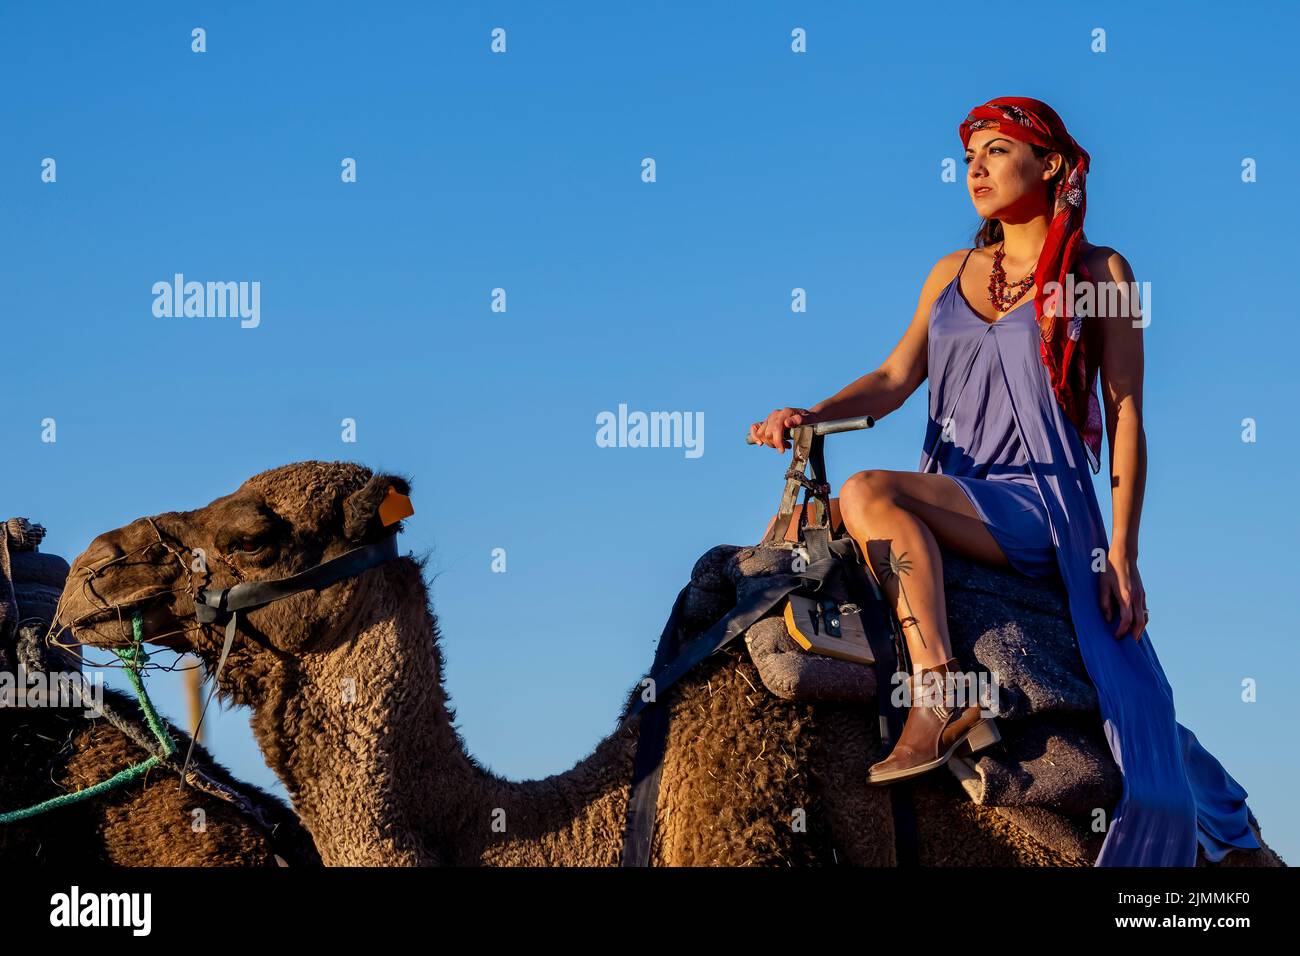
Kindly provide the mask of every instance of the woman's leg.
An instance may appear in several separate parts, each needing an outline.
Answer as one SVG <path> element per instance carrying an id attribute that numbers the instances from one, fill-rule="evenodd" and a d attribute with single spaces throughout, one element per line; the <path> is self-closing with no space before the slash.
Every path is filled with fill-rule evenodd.
<path id="1" fill-rule="evenodd" d="M 845 528 L 861 547 L 896 612 L 906 638 L 914 672 L 939 665 L 953 656 L 947 625 L 940 546 L 989 565 L 1008 567 L 1009 562 L 957 483 L 944 475 L 869 469 L 852 475 L 843 485 L 838 501 Z"/>

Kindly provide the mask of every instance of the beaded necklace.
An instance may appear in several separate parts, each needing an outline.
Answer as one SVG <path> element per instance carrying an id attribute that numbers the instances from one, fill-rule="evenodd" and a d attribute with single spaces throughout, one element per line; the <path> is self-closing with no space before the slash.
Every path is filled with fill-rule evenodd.
<path id="1" fill-rule="evenodd" d="M 1034 271 L 1015 283 L 1008 283 L 1006 273 L 1002 265 L 1002 260 L 1005 256 L 1004 243 L 994 253 L 994 264 L 989 280 L 989 293 L 990 301 L 999 312 L 1005 312 L 1021 299 L 1034 283 L 1035 279 Z"/>

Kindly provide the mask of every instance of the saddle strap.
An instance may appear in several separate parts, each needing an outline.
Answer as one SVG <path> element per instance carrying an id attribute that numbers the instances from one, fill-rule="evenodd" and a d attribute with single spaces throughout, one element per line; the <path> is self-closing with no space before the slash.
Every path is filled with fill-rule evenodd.
<path id="1" fill-rule="evenodd" d="M 906 646 L 900 628 L 896 627 L 893 615 L 888 611 L 886 600 L 869 569 L 861 561 L 848 561 L 843 564 L 851 595 L 861 595 L 857 602 L 861 607 L 862 624 L 874 656 L 877 691 L 876 696 L 879 735 L 884 753 L 888 754 L 901 734 L 906 718 L 905 710 L 895 701 L 892 691 L 894 678 L 906 660 Z M 890 808 L 893 827 L 896 865 L 901 868 L 919 867 L 919 840 L 915 813 L 913 780 L 903 780 L 889 786 Z M 885 638 L 885 632 L 893 634 L 893 642 Z M 856 550 L 856 556 L 861 558 L 861 550 Z M 869 593 L 873 600 L 864 600 Z"/>
<path id="2" fill-rule="evenodd" d="M 620 733 L 638 713 L 641 717 L 628 806 L 622 862 L 622 867 L 646 867 L 650 865 L 660 781 L 670 722 L 663 695 L 668 688 L 698 663 L 725 646 L 766 614 L 791 592 L 805 582 L 802 575 L 779 575 L 766 587 L 751 596 L 684 649 L 680 649 L 680 622 L 686 597 L 691 587 L 688 583 L 679 593 L 661 636 L 651 670 L 652 698 L 639 697 L 619 726 Z M 835 562 L 809 565 L 806 573 L 824 578 Z"/>
<path id="3" fill-rule="evenodd" d="M 665 752 L 669 726 L 668 711 L 663 707 L 652 707 L 642 716 L 634 762 L 627 812 L 621 866 L 649 866 L 653 841 L 655 820 L 663 757 Z M 680 638 L 680 622 L 686 598 L 691 586 L 687 584 L 679 593 L 657 646 L 652 672 L 665 666 L 678 649 Z"/>
<path id="4" fill-rule="evenodd" d="M 700 662 L 723 648 L 776 606 L 793 591 L 800 588 L 819 591 L 838 566 L 838 555 L 843 554 L 850 539 L 840 539 L 830 544 L 831 557 L 812 562 L 803 571 L 786 575 L 772 575 L 767 578 L 765 586 L 757 590 L 709 629 L 675 654 L 669 663 L 653 669 L 648 679 L 653 681 L 653 697 L 657 699 L 668 688 Z M 642 696 L 635 702 L 618 728 L 622 729 L 652 701 Z"/>

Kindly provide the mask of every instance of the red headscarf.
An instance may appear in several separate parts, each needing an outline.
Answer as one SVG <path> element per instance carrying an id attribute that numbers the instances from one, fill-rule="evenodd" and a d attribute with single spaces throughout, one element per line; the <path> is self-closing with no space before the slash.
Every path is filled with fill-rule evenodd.
<path id="1" fill-rule="evenodd" d="M 1069 174 L 1058 179 L 1051 222 L 1035 271 L 1035 309 L 1041 332 L 1040 356 L 1049 372 L 1051 388 L 1066 415 L 1080 433 L 1094 474 L 1099 470 L 1102 429 L 1100 407 L 1095 388 L 1101 357 L 1100 330 L 1095 321 L 1085 324 L 1067 293 L 1066 278 L 1072 271 L 1086 282 L 1092 279 L 1079 254 L 1086 208 L 1085 180 L 1091 157 L 1070 135 L 1056 112 L 1047 104 L 1033 98 L 999 97 L 973 109 L 958 128 L 964 148 L 975 130 L 995 128 L 1007 137 L 1061 152 L 1075 163 Z M 1049 282 L 1059 282 L 1060 292 L 1049 296 L 1044 290 Z"/>

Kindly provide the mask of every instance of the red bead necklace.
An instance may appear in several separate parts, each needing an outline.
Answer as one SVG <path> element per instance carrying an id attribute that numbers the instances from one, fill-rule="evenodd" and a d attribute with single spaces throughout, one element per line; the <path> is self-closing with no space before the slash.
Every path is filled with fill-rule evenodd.
<path id="1" fill-rule="evenodd" d="M 1006 274 L 1002 264 L 1005 253 L 1004 242 L 994 253 L 994 262 L 989 281 L 989 300 L 999 312 L 1005 312 L 1024 296 L 1035 281 L 1033 270 L 1024 278 L 1014 283 L 1008 283 Z"/>

